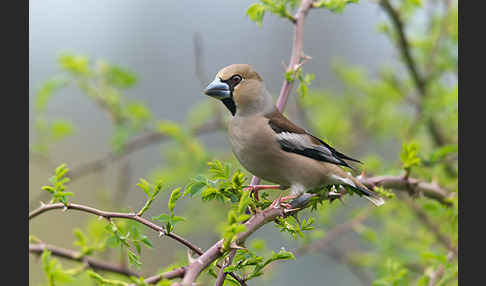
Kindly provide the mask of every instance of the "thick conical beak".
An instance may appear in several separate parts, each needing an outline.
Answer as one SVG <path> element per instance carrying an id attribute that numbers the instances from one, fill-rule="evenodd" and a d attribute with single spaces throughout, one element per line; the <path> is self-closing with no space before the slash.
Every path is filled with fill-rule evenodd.
<path id="1" fill-rule="evenodd" d="M 203 92 L 207 95 L 222 100 L 226 98 L 230 98 L 231 96 L 229 85 L 223 82 L 222 82 L 220 78 L 215 78 L 215 80 L 208 85 L 204 90 Z"/>

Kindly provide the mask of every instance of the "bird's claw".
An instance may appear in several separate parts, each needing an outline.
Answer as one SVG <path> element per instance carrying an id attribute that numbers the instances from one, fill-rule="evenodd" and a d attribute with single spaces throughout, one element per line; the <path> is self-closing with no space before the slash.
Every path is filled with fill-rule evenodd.
<path id="1" fill-rule="evenodd" d="M 292 195 L 283 197 L 279 196 L 276 200 L 274 200 L 270 206 L 276 208 L 280 207 L 281 206 L 285 208 L 286 209 L 291 209 L 292 207 L 290 203 L 286 203 L 286 201 L 293 199 L 294 199 L 298 196 L 293 196 Z"/>

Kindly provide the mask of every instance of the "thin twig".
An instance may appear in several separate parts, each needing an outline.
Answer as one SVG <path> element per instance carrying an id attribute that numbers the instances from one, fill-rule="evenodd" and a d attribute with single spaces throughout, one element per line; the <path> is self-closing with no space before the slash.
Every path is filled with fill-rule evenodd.
<path id="1" fill-rule="evenodd" d="M 220 240 L 212 246 L 197 259 L 188 266 L 182 282 L 181 282 L 183 286 L 191 286 L 201 272 L 217 259 L 223 255 L 222 248 L 223 240 Z M 284 216 L 285 214 L 284 210 L 281 206 L 275 207 L 272 206 L 254 215 L 245 223 L 246 230 L 238 235 L 235 241 L 236 245 L 241 245 L 252 234 L 262 226 L 280 216 Z"/>
<path id="2" fill-rule="evenodd" d="M 406 66 L 422 99 L 418 107 L 419 114 L 423 114 L 424 107 L 423 106 L 423 100 L 427 95 L 427 86 L 428 82 L 420 72 L 417 64 L 411 54 L 411 48 L 408 39 L 405 34 L 405 26 L 398 11 L 394 8 L 388 0 L 381 0 L 380 4 L 391 19 L 393 25 L 398 35 L 398 46 L 402 56 L 404 58 Z M 442 146 L 448 143 L 448 140 L 443 133 L 438 124 L 433 118 L 428 118 L 427 126 L 435 144 L 438 146 Z M 452 168 L 449 168 L 449 172 L 451 172 Z"/>
<path id="3" fill-rule="evenodd" d="M 184 238 L 178 235 L 173 232 L 168 233 L 164 227 L 159 226 L 148 220 L 144 218 L 139 216 L 135 213 L 128 213 L 112 212 L 104 211 L 87 206 L 78 204 L 70 203 L 65 205 L 62 203 L 55 203 L 53 204 L 45 204 L 33 211 L 29 213 L 29 220 L 34 218 L 39 215 L 45 212 L 57 209 L 62 209 L 66 211 L 70 209 L 92 214 L 108 219 L 115 218 L 120 218 L 134 220 L 158 232 L 159 234 L 168 236 L 184 245 L 198 254 L 202 254 L 203 252 L 201 249 Z"/>
<path id="4" fill-rule="evenodd" d="M 144 283 L 145 282 L 149 284 L 155 284 L 159 282 L 160 280 L 164 279 L 168 279 L 168 280 L 176 278 L 180 278 L 184 276 L 186 269 L 186 267 L 181 267 L 170 271 L 155 275 L 144 279 Z M 129 284 L 129 286 L 136 286 L 136 284 Z"/>
<path id="5" fill-rule="evenodd" d="M 134 152 L 152 144 L 157 143 L 171 139 L 171 137 L 165 134 L 158 132 L 152 132 L 136 137 L 122 146 L 122 151 L 117 153 L 113 152 L 110 152 L 103 157 L 84 164 L 72 169 L 69 173 L 71 181 L 83 176 L 103 169 L 108 165 Z M 196 128 L 192 134 L 195 136 L 214 132 L 223 129 L 224 124 L 218 120 L 213 120 Z"/>
<path id="6" fill-rule="evenodd" d="M 208 82 L 207 74 L 204 67 L 203 60 L 203 47 L 202 38 L 199 32 L 195 32 L 193 35 L 193 46 L 195 62 L 195 74 L 196 78 L 200 81 L 200 85 L 204 88 Z"/>
<path id="7" fill-rule="evenodd" d="M 171 139 L 168 135 L 158 132 L 152 131 L 138 136 L 123 145 L 121 152 L 110 152 L 100 158 L 91 161 L 78 166 L 71 169 L 68 174 L 71 180 L 71 182 L 86 175 L 101 171 L 118 160 L 136 151 L 153 144 L 162 142 Z M 194 136 L 198 136 L 209 133 L 215 132 L 224 128 L 224 124 L 218 116 L 216 119 L 208 122 L 194 129 L 193 134 Z M 49 193 L 43 192 L 30 201 L 30 207 L 40 201 L 44 200 L 48 197 Z"/>
<path id="8" fill-rule="evenodd" d="M 328 254 L 329 252 L 330 257 L 341 263 L 345 264 L 348 268 L 355 276 L 360 282 L 363 286 L 367 286 L 372 285 L 373 280 L 363 267 L 352 260 L 349 254 L 353 250 L 347 245 L 344 247 L 335 246 L 331 244 L 328 249 Z M 341 238 L 340 243 L 344 240 L 349 241 L 349 239 Z"/>
<path id="9" fill-rule="evenodd" d="M 435 271 L 430 274 L 430 279 L 428 285 L 429 286 L 433 286 L 437 284 L 444 274 L 445 268 L 443 264 L 442 264 L 440 265 L 439 265 L 436 271 Z M 451 252 L 447 255 L 447 261 L 451 261 L 454 256 L 454 254 L 455 253 Z"/>
<path id="10" fill-rule="evenodd" d="M 128 276 L 135 276 L 139 277 L 141 275 L 124 267 L 106 262 L 97 260 L 90 257 L 84 256 L 79 252 L 67 249 L 52 245 L 42 243 L 38 243 L 32 244 L 32 242 L 29 246 L 29 252 L 33 254 L 40 254 L 46 249 L 50 251 L 53 255 L 75 261 L 81 262 L 85 264 L 89 267 L 95 270 L 100 270 L 112 272 L 117 273 Z"/>
<path id="11" fill-rule="evenodd" d="M 453 245 L 451 241 L 447 236 L 443 234 L 439 228 L 437 223 L 432 222 L 427 213 L 420 208 L 416 203 L 409 199 L 404 199 L 405 203 L 410 206 L 413 211 L 422 223 L 436 236 L 437 240 L 441 243 L 450 251 L 457 255 L 458 253 L 457 247 Z"/>
<path id="12" fill-rule="evenodd" d="M 304 253 L 311 252 L 318 250 L 322 250 L 327 248 L 332 241 L 336 240 L 343 234 L 351 230 L 355 227 L 363 222 L 369 216 L 372 209 L 368 208 L 363 211 L 358 215 L 335 227 L 327 233 L 325 237 L 319 240 L 313 242 L 309 244 L 299 247 L 295 252 L 296 255 L 303 255 Z"/>
<path id="13" fill-rule="evenodd" d="M 312 0 L 302 0 L 297 12 L 294 18 L 296 22 L 292 21 L 295 25 L 294 39 L 293 42 L 292 51 L 289 64 L 287 70 L 295 72 L 298 68 L 302 53 L 303 31 L 303 26 L 305 18 L 308 12 L 312 7 Z M 283 112 L 293 85 L 293 81 L 288 82 L 285 78 L 276 104 L 279 111 Z M 253 176 L 251 181 L 251 185 L 256 185 L 260 183 L 260 178 Z"/>
<path id="14" fill-rule="evenodd" d="M 45 212 L 57 209 L 62 209 L 66 211 L 69 209 L 76 210 L 96 215 L 107 219 L 116 218 L 120 218 L 134 220 L 156 231 L 161 235 L 165 235 L 177 241 L 185 246 L 199 255 L 203 255 L 203 250 L 186 239 L 177 234 L 173 232 L 168 233 L 164 227 L 159 226 L 144 218 L 139 216 L 135 213 L 131 213 L 109 212 L 78 204 L 68 203 L 66 206 L 62 203 L 56 203 L 54 204 L 44 204 L 37 209 L 29 213 L 29 220 L 34 218 L 39 215 Z M 243 286 L 247 285 L 242 278 L 233 273 L 229 273 L 232 277 L 238 281 Z M 216 266 L 221 267 L 220 264 Z"/>
<path id="15" fill-rule="evenodd" d="M 434 66 L 437 55 L 436 57 L 442 38 L 446 35 L 447 29 L 448 21 L 447 17 L 444 17 L 443 21 L 440 26 L 440 29 L 439 34 L 431 49 L 430 54 L 428 57 L 428 60 L 425 66 L 425 73 L 427 77 L 427 81 L 431 80 L 433 76 L 433 74 L 431 74 L 432 69 Z M 446 15 L 450 8 L 451 4 L 451 0 L 445 0 L 443 2 L 445 6 L 445 11 Z"/>
<path id="16" fill-rule="evenodd" d="M 130 181 L 131 177 L 131 169 L 130 162 L 128 161 L 123 164 L 119 169 L 118 181 L 117 192 L 115 193 L 114 200 L 114 205 L 117 207 L 121 207 L 129 191 L 131 185 Z"/>
<path id="17" fill-rule="evenodd" d="M 221 267 L 214 285 L 217 286 L 222 286 L 226 277 L 226 275 L 229 273 L 225 272 L 225 268 L 231 265 L 233 261 L 234 257 L 236 253 L 236 249 L 235 249 L 231 251 L 230 252 L 225 262 L 222 267 Z"/>

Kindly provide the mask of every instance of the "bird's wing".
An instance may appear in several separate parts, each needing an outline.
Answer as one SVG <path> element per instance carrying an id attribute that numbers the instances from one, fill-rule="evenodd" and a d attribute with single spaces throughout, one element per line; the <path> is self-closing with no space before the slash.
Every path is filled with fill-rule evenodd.
<path id="1" fill-rule="evenodd" d="M 336 150 L 322 140 L 312 135 L 302 128 L 296 125 L 289 120 L 278 111 L 274 111 L 266 116 L 269 120 L 268 123 L 274 132 L 278 142 L 284 151 L 291 152 L 311 158 L 316 160 L 323 161 L 352 168 L 345 160 L 347 160 L 362 163 L 358 160 L 350 157 Z"/>

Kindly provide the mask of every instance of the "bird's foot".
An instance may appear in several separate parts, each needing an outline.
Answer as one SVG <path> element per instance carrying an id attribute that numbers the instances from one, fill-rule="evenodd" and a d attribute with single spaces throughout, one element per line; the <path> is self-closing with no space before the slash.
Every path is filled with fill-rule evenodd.
<path id="1" fill-rule="evenodd" d="M 281 195 L 275 200 L 274 200 L 270 206 L 276 208 L 282 206 L 287 209 L 288 209 L 292 208 L 291 204 L 285 202 L 296 198 L 297 198 L 297 196 L 291 195 L 283 197 L 282 198 Z"/>
<path id="2" fill-rule="evenodd" d="M 253 194 L 255 199 L 258 201 L 259 199 L 258 192 L 259 190 L 268 189 L 279 189 L 280 187 L 280 185 L 252 185 L 254 186 L 249 186 L 243 190 L 250 191 L 252 195 Z"/>
<path id="3" fill-rule="evenodd" d="M 344 203 L 342 199 L 342 193 L 338 192 L 335 186 L 332 186 L 331 190 L 328 194 L 330 202 L 331 204 L 334 200 L 338 199 L 341 203 L 345 204 Z M 340 189 L 344 187 L 340 186 L 339 185 Z"/>

